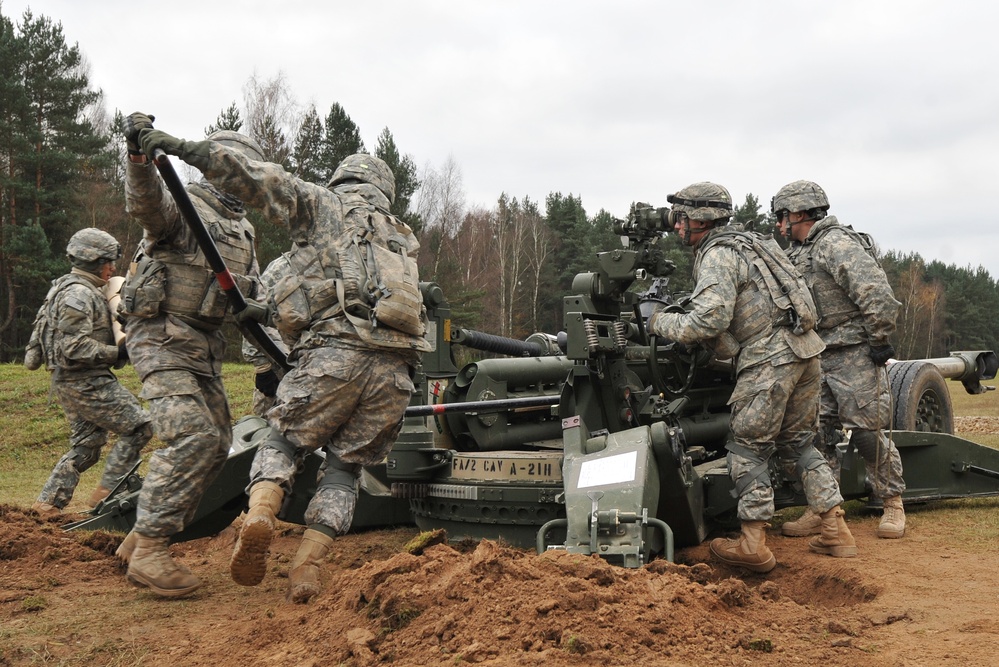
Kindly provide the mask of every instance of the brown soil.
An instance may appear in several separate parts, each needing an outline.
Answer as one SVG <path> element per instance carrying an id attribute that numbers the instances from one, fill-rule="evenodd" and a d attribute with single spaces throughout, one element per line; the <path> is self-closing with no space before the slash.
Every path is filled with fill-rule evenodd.
<path id="1" fill-rule="evenodd" d="M 302 528 L 287 525 L 274 544 L 267 577 L 258 588 L 237 587 L 226 576 L 235 528 L 215 537 L 173 546 L 173 553 L 206 582 L 203 588 L 186 600 L 163 600 L 128 584 L 113 553 L 122 536 L 108 533 L 70 534 L 18 507 L 0 506 L 0 664 L 285 665 L 417 665 L 477 663 L 488 665 L 847 665 L 884 666 L 999 664 L 999 574 L 995 553 L 948 545 L 948 527 L 934 520 L 934 510 L 910 509 L 908 535 L 899 541 L 874 538 L 875 516 L 850 516 L 862 555 L 855 559 L 835 559 L 809 553 L 806 539 L 781 538 L 773 529 L 769 540 L 780 565 L 768 575 L 749 575 L 712 563 L 705 545 L 679 552 L 677 565 L 658 560 L 636 571 L 610 566 L 600 559 L 552 552 L 540 556 L 492 542 L 430 546 L 420 555 L 405 553 L 402 546 L 417 534 L 415 527 L 378 531 L 341 537 L 325 569 L 325 591 L 308 606 L 285 603 L 286 573 Z"/>

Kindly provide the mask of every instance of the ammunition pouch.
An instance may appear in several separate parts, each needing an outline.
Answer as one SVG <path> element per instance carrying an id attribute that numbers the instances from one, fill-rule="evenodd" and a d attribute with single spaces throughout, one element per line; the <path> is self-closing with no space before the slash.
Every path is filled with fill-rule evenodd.
<path id="1" fill-rule="evenodd" d="M 338 303 L 336 279 L 328 276 L 320 262 L 316 250 L 310 245 L 296 247 L 293 251 L 285 255 L 287 266 L 270 290 L 271 298 L 275 306 L 273 319 L 275 327 L 284 334 L 293 336 L 310 326 L 312 322 L 335 315 L 338 311 Z"/>
<path id="2" fill-rule="evenodd" d="M 127 279 L 121 290 L 121 300 L 118 311 L 128 316 L 133 316 L 141 318 L 152 318 L 159 315 L 161 305 L 165 299 L 165 291 L 167 270 L 165 264 L 153 258 L 143 254 L 138 257 L 131 265 Z"/>

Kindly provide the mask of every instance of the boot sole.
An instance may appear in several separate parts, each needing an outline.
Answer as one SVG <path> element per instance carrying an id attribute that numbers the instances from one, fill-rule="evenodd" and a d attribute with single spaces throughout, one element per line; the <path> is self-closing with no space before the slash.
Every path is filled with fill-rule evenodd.
<path id="1" fill-rule="evenodd" d="M 879 528 L 876 531 L 876 535 L 878 538 L 889 539 L 898 539 L 904 537 L 905 531 L 903 528 L 901 531 L 884 531 Z"/>
<path id="2" fill-rule="evenodd" d="M 856 546 L 829 546 L 831 547 L 811 545 L 809 545 L 810 550 L 816 553 L 839 558 L 843 558 L 856 557 L 858 554 L 858 550 Z"/>
<path id="3" fill-rule="evenodd" d="M 262 581 L 266 573 L 267 558 L 273 535 L 273 528 L 265 520 L 245 524 L 241 532 L 230 563 L 230 574 L 233 581 L 239 585 L 248 586 L 256 586 Z"/>
<path id="4" fill-rule="evenodd" d="M 167 589 L 161 588 L 156 585 L 139 573 L 133 573 L 131 572 L 126 575 L 128 579 L 134 586 L 148 588 L 162 597 L 180 597 L 188 595 L 202 586 L 202 581 L 185 588 L 175 589 Z"/>

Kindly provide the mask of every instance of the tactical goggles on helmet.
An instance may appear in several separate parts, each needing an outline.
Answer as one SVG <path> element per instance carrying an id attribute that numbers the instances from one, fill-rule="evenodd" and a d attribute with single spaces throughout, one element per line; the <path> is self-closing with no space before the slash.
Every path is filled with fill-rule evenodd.
<path id="1" fill-rule="evenodd" d="M 675 194 L 671 194 L 667 196 L 667 202 L 675 206 L 678 205 L 691 208 L 714 208 L 731 211 L 733 206 L 728 202 L 715 200 L 701 199 L 691 199 L 680 197 Z M 680 223 L 689 218 L 686 212 L 674 208 L 669 211 L 668 221 L 672 226 Z"/>

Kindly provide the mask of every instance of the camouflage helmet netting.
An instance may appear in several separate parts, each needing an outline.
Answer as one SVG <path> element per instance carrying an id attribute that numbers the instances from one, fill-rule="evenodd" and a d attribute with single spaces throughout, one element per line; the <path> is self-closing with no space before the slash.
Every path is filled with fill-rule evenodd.
<path id="1" fill-rule="evenodd" d="M 257 161 L 264 161 L 263 151 L 259 144 L 251 138 L 240 133 L 228 130 L 219 130 L 210 134 L 206 139 L 217 142 L 225 146 L 239 151 L 247 158 Z"/>
<path id="2" fill-rule="evenodd" d="M 98 262 L 115 261 L 121 257 L 121 246 L 113 236 L 96 228 L 85 228 L 75 233 L 71 238 L 66 249 L 67 255 L 74 266 L 83 265 L 92 265 Z"/>
<path id="3" fill-rule="evenodd" d="M 693 206 L 678 202 L 672 203 L 672 210 L 684 213 L 692 220 L 709 221 L 727 220 L 733 215 L 731 195 L 726 188 L 718 184 L 710 182 L 700 182 L 688 186 L 668 197 L 668 202 L 673 198 L 680 200 L 717 203 L 728 207 L 707 205 Z"/>
<path id="4" fill-rule="evenodd" d="M 394 175 L 387 163 L 379 158 L 366 154 L 354 154 L 345 158 L 336 169 L 328 185 L 329 188 L 348 180 L 358 180 L 373 185 L 383 192 L 390 202 L 394 203 L 395 193 L 395 184 Z"/>
<path id="5" fill-rule="evenodd" d="M 772 199 L 771 211 L 775 213 L 782 210 L 786 210 L 790 212 L 800 212 L 815 209 L 827 210 L 830 205 L 825 192 L 820 186 L 813 182 L 805 180 L 798 180 L 782 187 Z"/>

